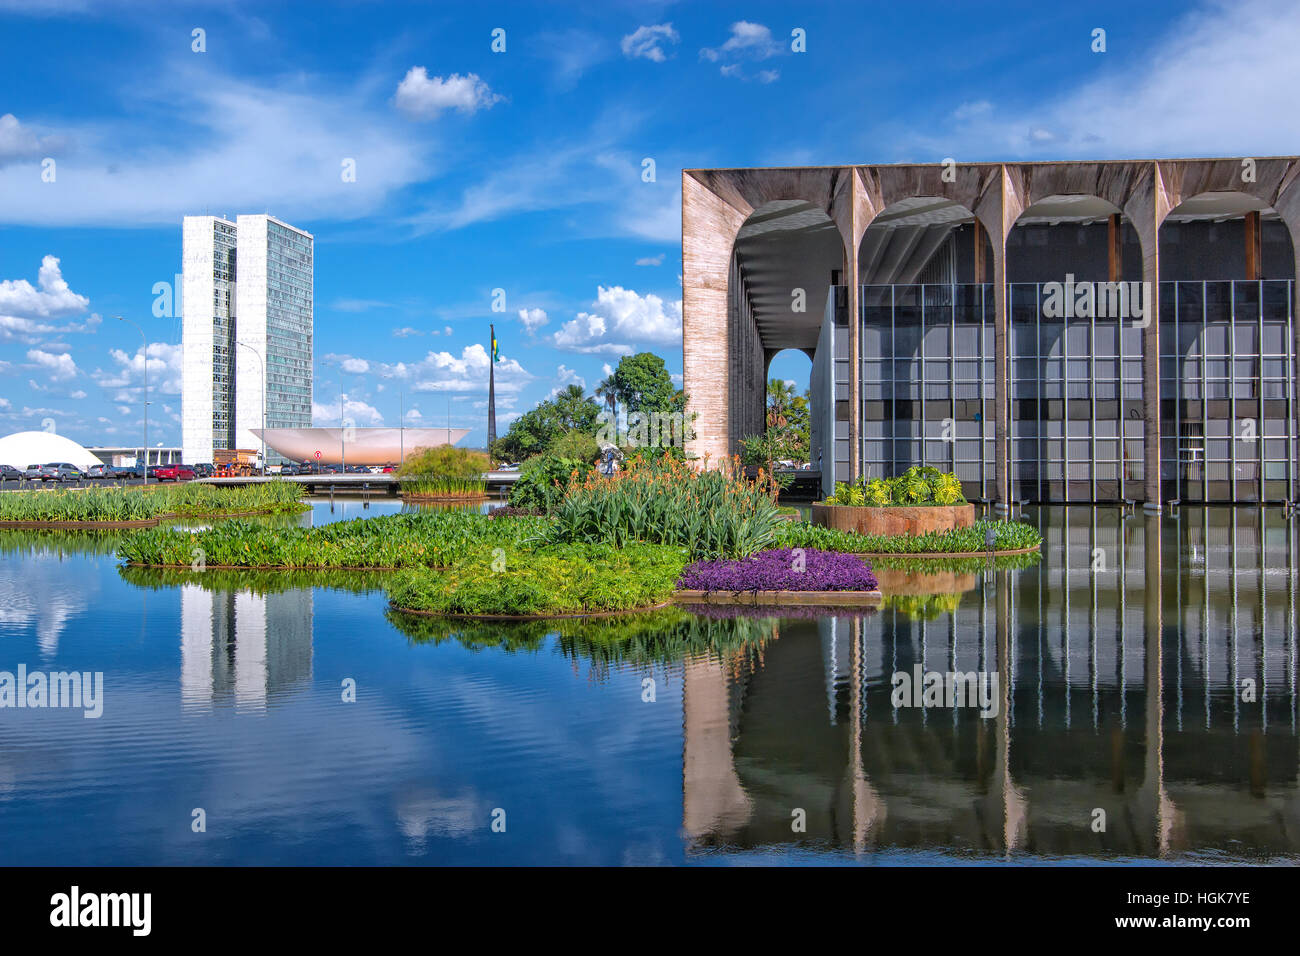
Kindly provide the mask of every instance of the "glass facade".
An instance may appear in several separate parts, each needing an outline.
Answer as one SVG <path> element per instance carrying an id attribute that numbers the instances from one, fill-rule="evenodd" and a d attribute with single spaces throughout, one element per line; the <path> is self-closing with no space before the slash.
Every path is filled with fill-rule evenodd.
<path id="1" fill-rule="evenodd" d="M 929 465 L 957 474 L 968 497 L 983 498 L 992 495 L 994 455 L 993 406 L 994 394 L 994 301 L 992 284 L 865 285 L 862 290 L 861 374 L 863 474 L 870 478 L 895 476 L 913 465 Z"/>
<path id="2" fill-rule="evenodd" d="M 296 428 L 311 426 L 313 331 L 313 239 L 271 220 L 267 222 L 266 356 L 266 423 L 269 428 Z"/>
<path id="3" fill-rule="evenodd" d="M 1221 502 L 1294 500 L 1296 441 L 1291 280 L 1160 283 L 1162 496 L 1167 500 Z M 863 285 L 860 298 L 861 474 L 868 478 L 896 476 L 914 464 L 957 473 L 967 498 L 989 500 L 995 494 L 995 373 L 993 285 L 984 284 Z M 1079 316 L 1048 318 L 1043 283 L 1008 284 L 1009 472 L 1013 499 L 1024 502 L 1112 502 L 1141 500 L 1144 492 L 1143 328 L 1132 319 Z M 835 409 L 834 436 L 839 440 L 847 410 L 848 336 L 828 308 L 824 336 L 834 347 L 834 368 L 816 379 L 827 393 L 815 407 Z M 836 448 L 833 481 L 848 477 Z"/>
<path id="4" fill-rule="evenodd" d="M 237 229 L 233 225 L 220 221 L 214 221 L 213 296 L 212 396 L 213 400 L 212 423 L 213 449 L 234 449 L 234 402 L 235 324 L 232 318 L 232 298 L 236 274 Z"/>
<path id="5" fill-rule="evenodd" d="M 1161 359 L 1162 477 L 1163 495 L 1170 500 L 1219 502 L 1292 500 L 1295 480 L 1289 463 L 1294 459 L 1294 376 L 1292 311 L 1293 283 L 1289 280 L 1166 282 L 1161 287 Z"/>

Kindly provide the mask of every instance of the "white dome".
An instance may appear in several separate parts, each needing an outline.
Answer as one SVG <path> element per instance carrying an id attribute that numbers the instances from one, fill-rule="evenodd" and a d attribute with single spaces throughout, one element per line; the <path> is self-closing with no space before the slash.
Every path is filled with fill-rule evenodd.
<path id="1" fill-rule="evenodd" d="M 26 431 L 12 434 L 0 439 L 0 464 L 8 464 L 20 470 L 25 469 L 28 465 L 67 462 L 84 469 L 96 464 L 104 464 L 101 460 L 77 443 L 56 433 L 43 431 Z"/>

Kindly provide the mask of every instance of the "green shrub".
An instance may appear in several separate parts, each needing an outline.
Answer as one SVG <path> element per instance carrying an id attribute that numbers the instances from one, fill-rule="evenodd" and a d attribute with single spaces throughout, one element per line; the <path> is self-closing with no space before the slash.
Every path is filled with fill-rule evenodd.
<path id="1" fill-rule="evenodd" d="M 697 470 L 684 462 L 667 457 L 643 464 L 631 461 L 625 469 L 612 476 L 593 475 L 570 484 L 562 501 L 554 508 L 551 541 L 579 543 L 606 542 L 618 547 L 636 541 L 667 544 L 689 549 L 692 558 L 743 557 L 770 546 L 777 526 L 790 523 L 781 518 L 776 502 L 776 485 L 769 474 L 761 470 L 756 481 L 742 475 L 738 460 L 732 460 L 728 468 Z"/>
<path id="2" fill-rule="evenodd" d="M 443 614 L 511 615 L 580 614 L 643 608 L 667 601 L 687 558 L 685 549 L 657 545 L 635 544 L 617 548 L 604 543 L 550 546 L 497 551 L 482 549 L 447 570 L 418 569 L 401 572 L 386 588 L 393 607 Z"/>
<path id="3" fill-rule="evenodd" d="M 557 507 L 563 499 L 571 477 L 575 475 L 580 480 L 595 472 L 594 466 L 589 462 L 546 455 L 533 458 L 524 463 L 520 476 L 511 487 L 507 500 L 510 506 L 537 510 L 548 513 Z"/>
<path id="4" fill-rule="evenodd" d="M 488 457 L 484 452 L 444 445 L 416 449 L 406 456 L 396 473 L 400 477 L 479 478 L 491 467 Z"/>
<path id="5" fill-rule="evenodd" d="M 912 466 L 903 474 L 890 479 L 860 479 L 855 483 L 836 482 L 834 494 L 825 499 L 827 505 L 870 506 L 906 505 L 910 506 L 933 504 L 948 505 L 965 503 L 960 481 L 955 474 L 942 472 L 931 466 Z"/>
<path id="6" fill-rule="evenodd" d="M 559 436 L 547 448 L 546 455 L 555 458 L 575 460 L 587 463 L 595 463 L 600 453 L 600 447 L 595 435 L 576 429 L 572 429 Z"/>

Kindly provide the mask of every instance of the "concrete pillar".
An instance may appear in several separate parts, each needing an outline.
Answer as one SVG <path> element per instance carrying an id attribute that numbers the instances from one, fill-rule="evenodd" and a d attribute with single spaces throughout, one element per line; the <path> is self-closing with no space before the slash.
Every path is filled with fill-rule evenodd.
<path id="1" fill-rule="evenodd" d="M 684 342 L 691 344 L 683 353 L 683 386 L 688 398 L 687 415 L 694 414 L 694 438 L 686 444 L 688 453 L 717 462 L 729 453 L 730 420 L 729 397 L 730 345 L 731 337 L 728 322 L 729 269 L 735 239 L 746 215 L 721 199 L 687 172 L 682 172 L 682 254 Z"/>
<path id="2" fill-rule="evenodd" d="M 847 287 L 847 304 L 849 327 L 849 401 L 850 405 L 849 432 L 850 451 L 849 470 L 850 481 L 855 481 L 860 477 L 862 456 L 861 445 L 861 425 L 862 411 L 860 375 L 861 371 L 860 346 L 859 293 L 859 266 L 856 248 L 850 248 L 846 255 L 846 267 L 843 274 Z"/>
<path id="3" fill-rule="evenodd" d="M 995 394 L 994 398 L 995 446 L 995 509 L 1004 513 L 1011 507 L 1009 433 L 1009 322 L 1006 271 L 1005 234 L 993 236 L 993 274 L 995 309 L 994 345 L 995 361 Z"/>

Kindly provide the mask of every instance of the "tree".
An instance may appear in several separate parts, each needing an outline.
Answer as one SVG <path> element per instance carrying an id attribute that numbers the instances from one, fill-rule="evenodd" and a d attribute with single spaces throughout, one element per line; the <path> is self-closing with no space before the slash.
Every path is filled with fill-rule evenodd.
<path id="1" fill-rule="evenodd" d="M 622 357 L 612 376 L 612 388 L 618 402 L 622 403 L 628 413 L 683 412 L 685 405 L 685 396 L 673 383 L 662 358 L 652 353 L 643 352 L 630 356 Z"/>
<path id="2" fill-rule="evenodd" d="M 550 399 L 545 400 L 512 422 L 505 436 L 498 439 L 491 451 L 497 459 L 518 461 L 543 453 L 560 437 L 573 430 L 595 435 L 601 407 L 577 385 L 569 385 Z"/>

